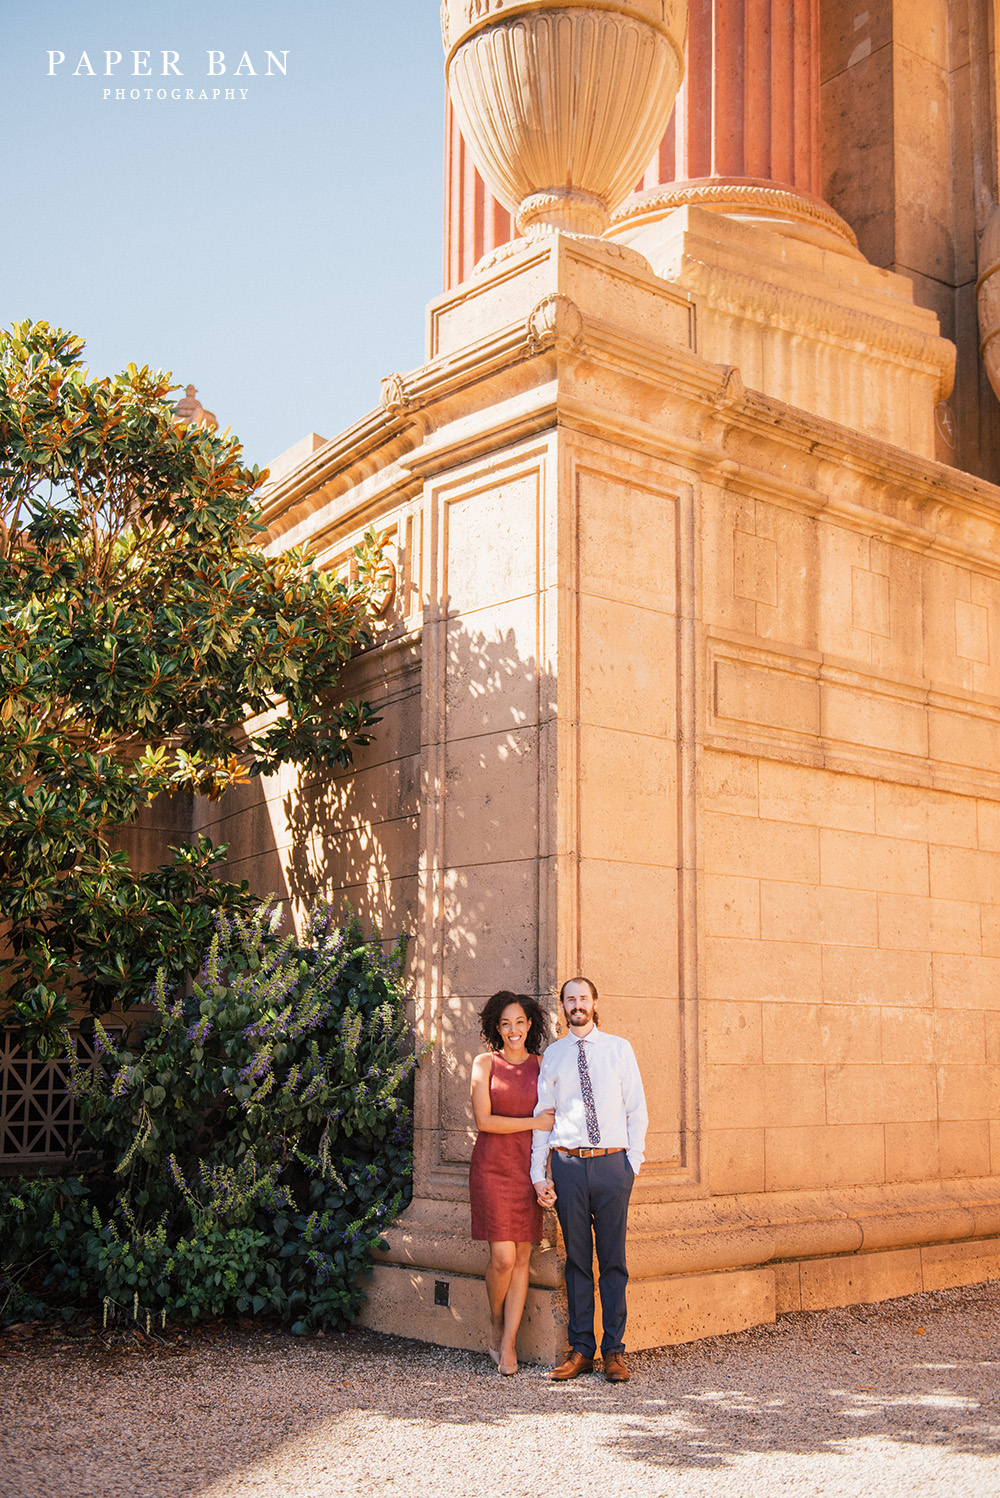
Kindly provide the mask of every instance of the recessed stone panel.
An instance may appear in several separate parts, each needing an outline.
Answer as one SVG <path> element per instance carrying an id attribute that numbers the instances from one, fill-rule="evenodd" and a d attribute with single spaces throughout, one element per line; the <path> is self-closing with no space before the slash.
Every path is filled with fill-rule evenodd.
<path id="1" fill-rule="evenodd" d="M 442 936 L 444 952 L 445 991 L 485 998 L 501 989 L 532 993 L 537 987 L 538 869 L 533 861 L 461 867 L 444 871 L 442 897 Z"/>
<path id="2" fill-rule="evenodd" d="M 674 738 L 676 730 L 676 623 L 670 616 L 611 600 L 583 595 L 579 607 L 579 703 L 582 722 L 614 728 L 631 721 L 640 721 L 644 732 L 657 737 Z"/>
<path id="3" fill-rule="evenodd" d="M 721 719 L 729 719 L 811 735 L 819 734 L 820 726 L 820 689 L 818 681 L 809 676 L 764 667 L 745 662 L 721 659 L 715 665 L 715 713 Z"/>
<path id="4" fill-rule="evenodd" d="M 539 721 L 538 603 L 533 596 L 449 619 L 446 626 L 445 707 L 447 718 L 447 737 L 455 739 L 493 731 L 519 729 Z"/>
<path id="5" fill-rule="evenodd" d="M 581 857 L 671 867 L 677 862 L 676 744 L 670 741 L 627 731 L 583 726 L 580 733 L 579 796 L 580 845 Z"/>
<path id="6" fill-rule="evenodd" d="M 443 601 L 449 614 L 463 613 L 491 604 L 535 594 L 538 580 L 538 515 L 541 473 L 535 468 L 496 485 L 447 498 L 442 507 L 444 542 Z"/>
<path id="7" fill-rule="evenodd" d="M 445 786 L 442 804 L 444 823 L 444 860 L 449 867 L 535 858 L 538 848 L 538 809 L 539 777 L 537 729 L 529 728 L 518 731 L 453 740 L 447 744 L 445 759 Z"/>

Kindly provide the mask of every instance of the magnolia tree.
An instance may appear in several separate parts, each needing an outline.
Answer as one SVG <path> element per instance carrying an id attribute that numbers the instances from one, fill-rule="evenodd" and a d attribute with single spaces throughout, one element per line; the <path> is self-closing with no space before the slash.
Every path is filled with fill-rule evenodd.
<path id="1" fill-rule="evenodd" d="M 192 791 L 216 798 L 238 780 L 271 772 L 284 762 L 313 767 L 344 766 L 375 720 L 367 703 L 329 700 L 351 652 L 368 641 L 373 598 L 383 584 L 379 547 L 371 535 L 357 554 L 357 580 L 345 582 L 314 568 L 301 550 L 265 555 L 254 499 L 267 473 L 244 467 L 237 440 L 176 423 L 169 378 L 131 365 L 115 378 L 93 379 L 82 363 L 83 340 L 43 323 L 24 323 L 0 335 L 0 981 L 0 1021 L 18 1026 L 22 1042 L 43 1056 L 60 1048 L 75 1004 L 98 1014 L 147 994 L 159 970 L 172 982 L 197 964 L 211 934 L 213 912 L 252 905 L 247 886 L 221 882 L 212 871 L 222 853 L 205 838 L 173 848 L 173 861 L 149 874 L 134 870 L 113 836 L 162 793 Z"/>

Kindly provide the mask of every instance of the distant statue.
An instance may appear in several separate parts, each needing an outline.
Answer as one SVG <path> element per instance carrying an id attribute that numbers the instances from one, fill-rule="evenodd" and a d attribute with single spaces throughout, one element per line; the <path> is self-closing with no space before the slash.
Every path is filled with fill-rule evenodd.
<path id="1" fill-rule="evenodd" d="M 195 426 L 202 427 L 210 431 L 217 431 L 218 421 L 214 414 L 203 407 L 196 397 L 196 387 L 192 384 L 187 384 L 184 397 L 175 404 L 174 423 L 182 427 Z"/>

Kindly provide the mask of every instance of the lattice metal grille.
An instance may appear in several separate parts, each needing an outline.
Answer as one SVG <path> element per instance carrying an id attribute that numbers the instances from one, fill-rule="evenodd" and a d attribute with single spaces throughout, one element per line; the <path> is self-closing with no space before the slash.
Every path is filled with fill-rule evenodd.
<path id="1" fill-rule="evenodd" d="M 43 1061 L 21 1050 L 12 1031 L 3 1029 L 0 1033 L 0 1162 L 28 1161 L 35 1163 L 63 1158 L 79 1128 L 74 1099 L 68 1089 L 68 1064 L 64 1061 Z M 86 1064 L 95 1065 L 96 1056 L 91 1040 L 78 1032 L 73 1037 L 78 1058 Z"/>

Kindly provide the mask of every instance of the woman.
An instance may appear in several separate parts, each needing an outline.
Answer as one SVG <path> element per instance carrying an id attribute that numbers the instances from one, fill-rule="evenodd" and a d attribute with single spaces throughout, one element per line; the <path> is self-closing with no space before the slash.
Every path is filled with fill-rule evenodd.
<path id="1" fill-rule="evenodd" d="M 537 1099 L 538 1058 L 544 1035 L 544 1018 L 538 1002 L 526 995 L 502 991 L 490 997 L 480 1014 L 482 1034 L 490 1049 L 476 1058 L 472 1071 L 472 1104 L 478 1133 L 470 1168 L 470 1192 L 473 1239 L 489 1241 L 491 1258 L 485 1276 L 491 1322 L 488 1349 L 502 1376 L 517 1372 L 515 1341 L 526 1299 L 531 1248 L 542 1236 L 542 1214 L 530 1176 L 531 1131 L 553 1129 L 554 1109 L 532 1116 Z"/>

